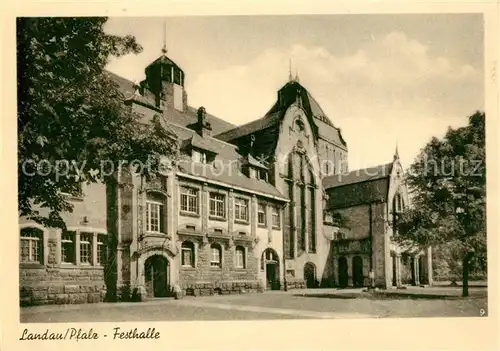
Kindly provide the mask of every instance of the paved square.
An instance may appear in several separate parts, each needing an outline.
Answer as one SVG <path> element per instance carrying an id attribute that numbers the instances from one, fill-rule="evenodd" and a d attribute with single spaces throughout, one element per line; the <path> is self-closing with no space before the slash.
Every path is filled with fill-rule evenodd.
<path id="1" fill-rule="evenodd" d="M 391 290 L 375 293 L 364 293 L 359 290 L 327 290 L 321 289 L 284 292 L 267 292 L 259 294 L 225 295 L 205 297 L 187 297 L 181 300 L 165 299 L 156 299 L 141 303 L 109 303 L 78 305 L 53 305 L 21 308 L 21 322 L 35 323 L 40 322 L 121 322 L 144 321 L 160 321 L 255 320 L 282 319 L 331 319 L 354 318 L 425 317 L 480 317 L 483 310 L 487 315 L 487 288 L 470 288 L 470 298 L 460 298 L 460 288 L 410 288 L 406 290 Z"/>

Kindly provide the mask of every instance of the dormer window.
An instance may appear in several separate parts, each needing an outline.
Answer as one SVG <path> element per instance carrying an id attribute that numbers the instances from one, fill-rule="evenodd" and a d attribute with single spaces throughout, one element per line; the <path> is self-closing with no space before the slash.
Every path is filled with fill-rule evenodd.
<path id="1" fill-rule="evenodd" d="M 257 170 L 254 168 L 250 167 L 249 170 L 249 177 L 255 179 L 257 178 Z"/>
<path id="2" fill-rule="evenodd" d="M 199 150 L 194 150 L 193 148 L 192 153 L 192 161 L 198 163 L 206 164 L 207 162 L 207 160 L 206 153 Z"/>
<path id="3" fill-rule="evenodd" d="M 267 171 L 263 169 L 260 169 L 256 172 L 258 172 L 258 175 L 259 179 L 267 182 Z"/>

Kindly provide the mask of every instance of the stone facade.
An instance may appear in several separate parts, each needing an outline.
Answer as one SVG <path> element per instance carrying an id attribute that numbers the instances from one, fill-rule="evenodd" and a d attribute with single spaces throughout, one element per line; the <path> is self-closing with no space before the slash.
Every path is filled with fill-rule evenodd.
<path id="1" fill-rule="evenodd" d="M 126 169 L 116 175 L 116 186 L 85 185 L 82 195 L 70 198 L 75 207 L 73 213 L 64 215 L 67 231 L 43 227 L 21 218 L 20 298 L 22 304 L 79 303 L 165 297 L 180 292 L 185 295 L 237 294 L 275 289 L 296 289 L 321 287 L 366 286 L 371 284 L 369 272 L 373 271 L 375 285 L 383 287 L 408 283 L 432 282 L 432 271 L 426 268 L 431 260 L 431 251 L 408 254 L 391 241 L 392 202 L 399 195 L 407 203 L 406 191 L 400 177 L 401 168 L 396 158 L 388 175 L 375 188 L 378 197 L 370 195 L 370 186 L 349 194 L 335 193 L 344 188 L 331 177 L 348 172 L 347 147 L 339 129 L 334 126 L 308 91 L 293 78 L 279 90 L 276 103 L 264 117 L 237 128 L 207 113 L 204 108 L 194 109 L 188 105 L 184 84 L 184 72 L 164 54 L 146 68 L 146 79 L 138 85 L 117 79 L 126 97 L 125 104 L 146 123 L 159 114 L 179 141 L 180 160 L 175 168 L 149 181 Z M 340 229 L 346 234 L 338 238 L 336 226 L 326 218 L 332 210 L 349 220 L 349 227 Z"/>
<path id="2" fill-rule="evenodd" d="M 106 198 L 104 185 L 94 184 L 89 186 L 83 186 L 82 196 L 74 197 L 70 200 L 74 205 L 74 213 L 62 216 L 67 224 L 68 232 L 72 233 L 70 237 L 73 250 L 71 256 L 64 259 L 61 229 L 45 228 L 24 218 L 20 218 L 20 229 L 21 245 L 26 248 L 21 248 L 20 261 L 20 305 L 100 302 L 104 300 L 106 293 L 106 283 L 105 278 L 106 262 L 97 259 L 98 247 L 107 248 L 106 209 Z M 88 263 L 80 250 L 82 235 L 89 238 L 89 256 Z M 30 236 L 30 232 L 34 232 L 36 236 Z"/>

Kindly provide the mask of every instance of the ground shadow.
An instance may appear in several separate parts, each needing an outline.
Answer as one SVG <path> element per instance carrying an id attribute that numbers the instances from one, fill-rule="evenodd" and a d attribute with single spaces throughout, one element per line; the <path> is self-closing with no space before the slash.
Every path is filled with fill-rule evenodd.
<path id="1" fill-rule="evenodd" d="M 358 299 L 381 300 L 453 300 L 474 299 L 487 297 L 487 293 L 481 294 L 475 294 L 465 298 L 459 295 L 432 294 L 420 293 L 413 293 L 409 294 L 407 293 L 385 292 L 378 292 L 370 293 L 363 292 L 359 293 L 341 293 L 337 294 L 333 293 L 321 294 L 294 294 L 294 296 L 299 297 L 319 298 L 338 299 Z"/>

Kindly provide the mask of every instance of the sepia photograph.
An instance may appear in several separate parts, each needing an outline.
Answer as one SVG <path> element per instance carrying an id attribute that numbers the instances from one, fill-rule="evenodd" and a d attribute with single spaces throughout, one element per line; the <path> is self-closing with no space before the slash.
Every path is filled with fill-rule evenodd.
<path id="1" fill-rule="evenodd" d="M 19 323 L 59 323 L 348 319 L 488 317 L 486 183 L 485 33 L 483 13 L 407 13 L 403 14 L 368 14 L 106 17 L 16 17 L 17 100 L 17 172 L 19 276 L 18 297 Z M 117 328 L 109 334 L 120 338 L 154 338 L 155 328 Z M 38 332 L 24 331 L 22 341 L 69 336 Z M 84 339 L 92 337 L 76 329 L 68 332 Z"/>

